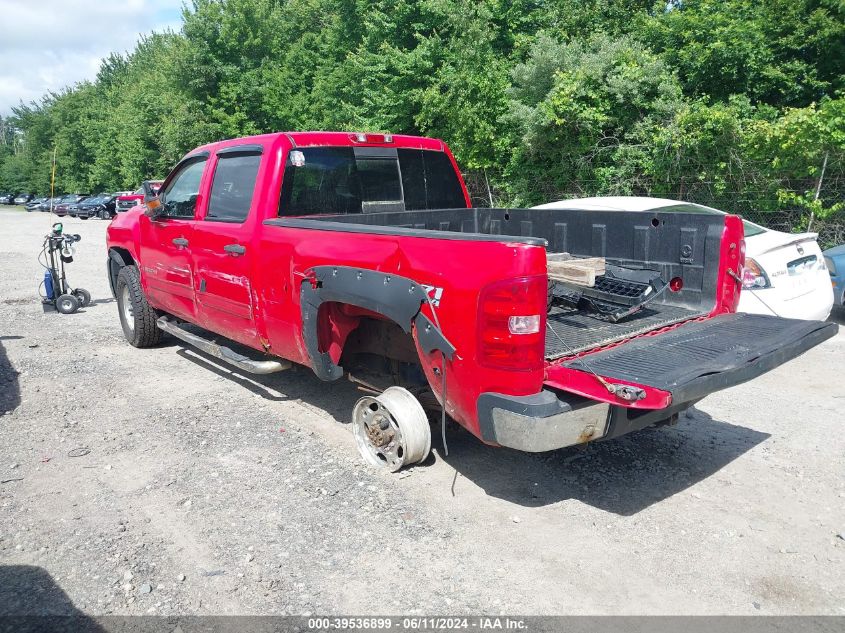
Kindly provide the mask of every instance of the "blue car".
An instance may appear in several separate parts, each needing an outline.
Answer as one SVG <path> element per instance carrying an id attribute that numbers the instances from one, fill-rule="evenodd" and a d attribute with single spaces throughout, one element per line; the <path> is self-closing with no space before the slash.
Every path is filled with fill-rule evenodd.
<path id="1" fill-rule="evenodd" d="M 834 305 L 845 305 L 845 243 L 831 248 L 823 252 L 825 258 L 825 262 L 830 274 L 834 297 Z"/>

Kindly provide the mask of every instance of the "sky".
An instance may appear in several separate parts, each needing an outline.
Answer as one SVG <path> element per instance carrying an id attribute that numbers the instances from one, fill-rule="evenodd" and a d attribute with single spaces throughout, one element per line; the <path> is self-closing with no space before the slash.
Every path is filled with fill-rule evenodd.
<path id="1" fill-rule="evenodd" d="M 180 28 L 182 0 L 0 0 L 0 116 L 10 115 L 12 106 L 38 99 L 47 92 L 58 90 L 82 80 L 95 78 L 102 59 L 112 52 L 125 53 L 132 50 L 142 34 L 169 28 L 177 32 Z"/>

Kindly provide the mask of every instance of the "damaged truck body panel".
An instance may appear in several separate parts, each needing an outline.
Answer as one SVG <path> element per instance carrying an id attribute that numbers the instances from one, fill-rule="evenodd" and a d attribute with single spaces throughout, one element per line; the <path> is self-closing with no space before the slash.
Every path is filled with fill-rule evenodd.
<path id="1" fill-rule="evenodd" d="M 108 231 L 110 284 L 116 290 L 122 266 L 137 266 L 145 299 L 169 332 L 184 321 L 253 349 L 258 356 L 310 367 L 321 380 L 332 381 L 347 375 L 375 393 L 393 384 L 408 388 L 428 408 L 443 406 L 448 414 L 484 442 L 530 451 L 542 451 L 605 438 L 676 419 L 678 413 L 707 395 L 770 370 L 836 333 L 835 324 L 735 315 L 744 258 L 743 228 L 739 217 L 664 211 L 653 214 L 565 210 L 472 208 L 455 160 L 442 141 L 417 137 L 320 132 L 275 134 L 225 141 L 198 148 L 178 164 L 146 211 L 141 206 L 116 217 Z M 608 269 L 589 296 L 549 282 L 547 255 L 606 260 Z M 248 358 L 227 348 L 214 355 L 249 369 Z M 608 318 L 609 306 L 624 307 Z"/>

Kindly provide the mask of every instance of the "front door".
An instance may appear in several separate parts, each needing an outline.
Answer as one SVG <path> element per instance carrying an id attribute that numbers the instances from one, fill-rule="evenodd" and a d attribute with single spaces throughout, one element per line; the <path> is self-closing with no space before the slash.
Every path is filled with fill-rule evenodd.
<path id="1" fill-rule="evenodd" d="M 251 282 L 252 266 L 256 259 L 252 237 L 255 230 L 257 211 L 252 208 L 258 171 L 261 163 L 261 147 L 253 145 L 228 147 L 218 152 L 211 169 L 213 173 L 207 207 L 204 216 L 195 223 L 193 257 L 195 292 L 199 313 L 199 323 L 207 329 L 250 346 L 261 349 L 256 322 L 256 299 Z"/>
<path id="2" fill-rule="evenodd" d="M 192 321 L 196 320 L 196 307 L 195 303 L 191 252 L 195 221 L 195 214 L 200 197 L 203 173 L 207 160 L 204 156 L 185 161 L 168 180 L 160 195 L 165 213 L 153 220 L 143 215 L 140 220 L 141 237 L 140 241 L 142 269 L 141 273 L 146 293 L 152 305 L 173 315 Z"/>

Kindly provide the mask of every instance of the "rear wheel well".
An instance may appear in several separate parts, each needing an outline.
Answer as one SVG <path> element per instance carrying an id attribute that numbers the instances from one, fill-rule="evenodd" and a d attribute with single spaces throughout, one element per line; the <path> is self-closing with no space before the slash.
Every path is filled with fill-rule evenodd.
<path id="1" fill-rule="evenodd" d="M 342 367 L 348 378 L 367 392 L 380 392 L 391 386 L 401 386 L 413 393 L 427 409 L 438 409 L 439 405 L 431 390 L 420 360 L 413 336 L 391 320 L 375 314 L 354 317 L 358 323 L 348 325 L 338 364 Z M 336 307 L 328 310 L 328 314 L 344 313 Z M 340 305 L 357 311 L 353 306 Z"/>

